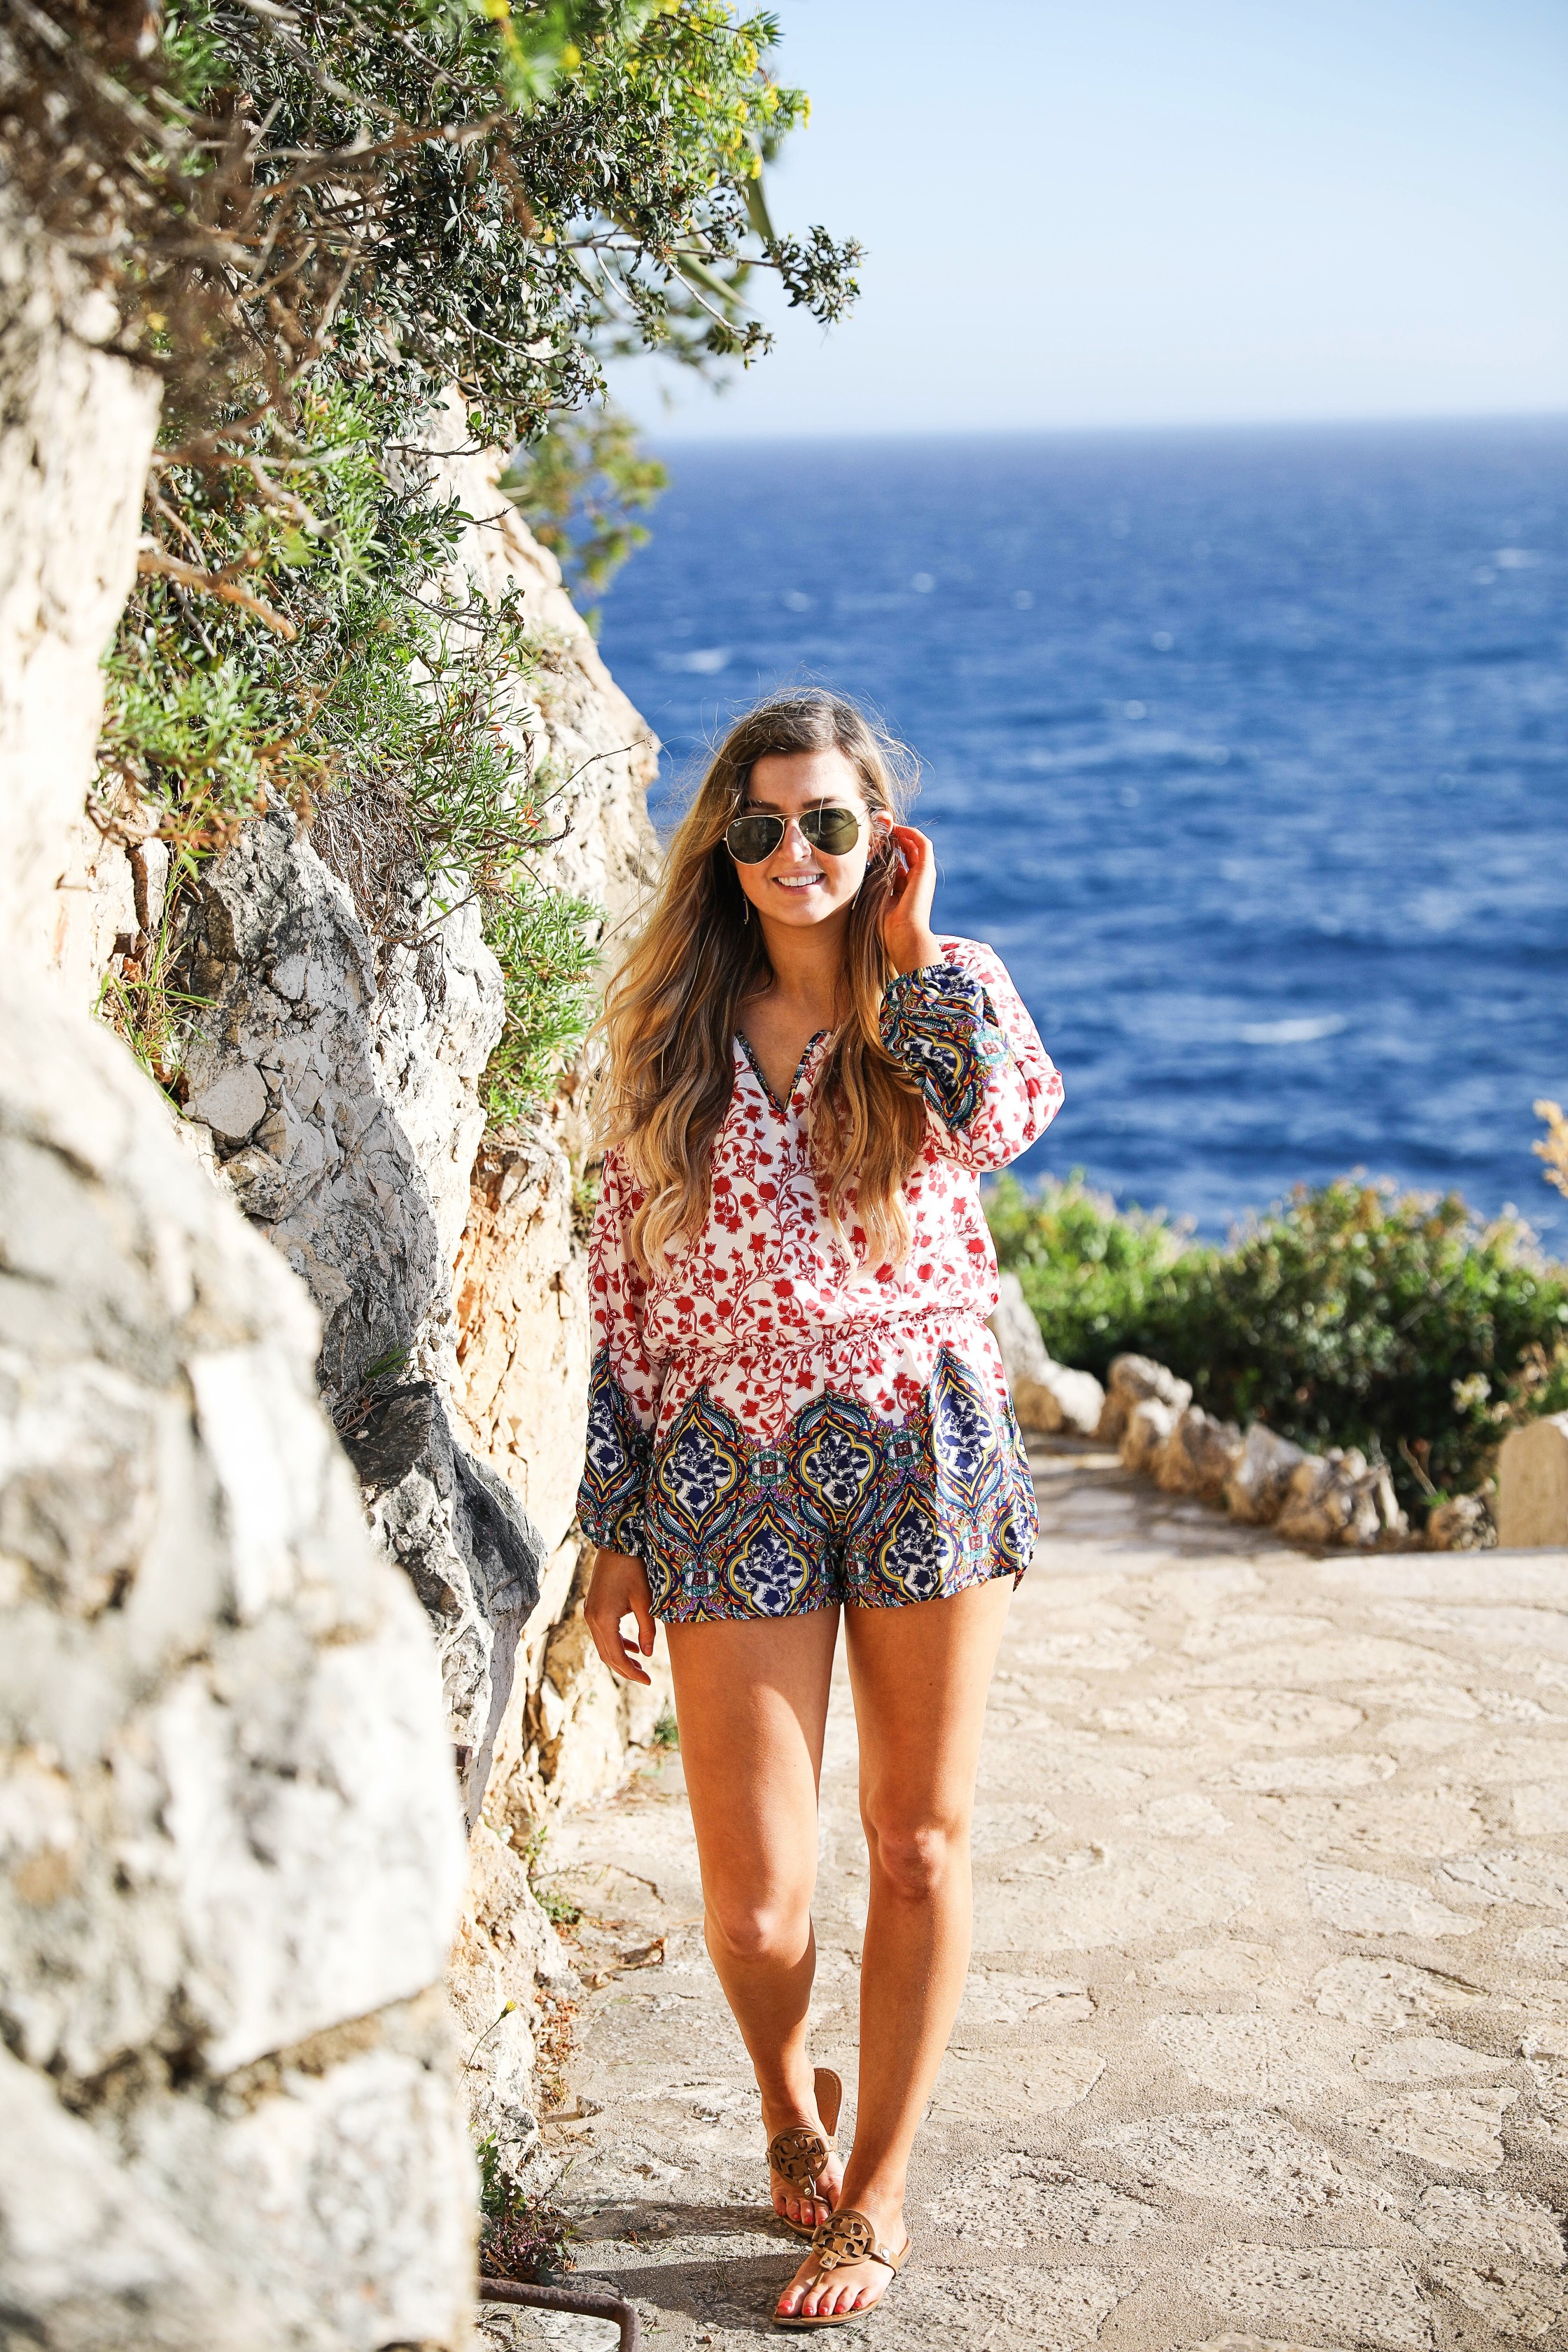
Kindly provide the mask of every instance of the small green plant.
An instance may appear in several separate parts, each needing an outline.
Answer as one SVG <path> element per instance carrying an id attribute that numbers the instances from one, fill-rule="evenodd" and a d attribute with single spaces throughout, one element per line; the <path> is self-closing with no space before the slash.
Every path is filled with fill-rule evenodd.
<path id="1" fill-rule="evenodd" d="M 582 1907 L 552 1883 L 552 1876 L 542 1868 L 548 1838 L 548 1825 L 542 1822 L 535 1826 L 527 1842 L 520 1850 L 532 1893 L 545 1915 L 557 1928 L 574 1927 L 583 1916 Z"/>
<path id="2" fill-rule="evenodd" d="M 476 2150 L 480 2174 L 479 2269 L 481 2276 L 532 2284 L 547 2278 L 552 2272 L 574 2267 L 566 2247 L 574 2231 L 568 2217 L 548 2200 L 527 2200 L 504 2173 L 496 2135 L 490 2133 L 479 2142 Z"/>
<path id="3" fill-rule="evenodd" d="M 187 1033 L 206 1007 L 207 999 L 174 986 L 172 980 L 176 947 L 172 908 L 166 908 L 143 959 L 127 956 L 103 978 L 95 1007 L 97 1014 L 128 1044 L 143 1068 L 160 1086 L 170 1087 L 175 1082 Z"/>
<path id="4" fill-rule="evenodd" d="M 1537 1100 L 1533 1105 L 1534 1112 L 1547 1126 L 1546 1137 L 1531 1145 L 1533 1152 L 1547 1163 L 1542 1172 L 1543 1181 L 1563 1194 L 1568 1196 L 1568 1118 L 1556 1101 L 1548 1098 Z"/>
<path id="5" fill-rule="evenodd" d="M 176 891 L 148 968 L 110 985 L 102 1009 L 167 1086 L 176 1082 L 188 1003 L 172 985 L 177 892 L 251 815 L 281 802 L 310 824 L 315 847 L 345 883 L 380 950 L 414 946 L 462 899 L 475 899 L 504 978 L 506 1021 L 484 1087 L 492 1123 L 508 1123 L 542 1097 L 586 1024 L 596 908 L 539 882 L 532 853 L 556 831 L 552 786 L 534 764 L 531 690 L 540 664 L 514 589 L 491 608 L 437 586 L 466 518 L 406 461 L 395 477 L 383 450 L 384 425 L 367 395 L 333 385 L 300 389 L 293 432 L 265 417 L 256 429 L 257 473 L 217 475 L 167 463 L 160 467 L 153 502 L 181 516 L 181 562 L 210 581 L 245 580 L 247 603 L 193 602 L 184 581 L 156 566 L 142 578 L 108 663 L 100 822 L 157 832 L 172 845 Z"/>
<path id="6" fill-rule="evenodd" d="M 537 1901 L 552 1925 L 558 1928 L 574 1927 L 583 1916 L 582 1907 L 546 1878 L 534 1884 L 533 1890 Z"/>
<path id="7" fill-rule="evenodd" d="M 656 1748 L 666 1750 L 679 1749 L 679 1729 L 673 1707 L 667 1703 L 661 1711 L 653 1727 L 652 1743 Z"/>
<path id="8" fill-rule="evenodd" d="M 485 935 L 501 968 L 505 991 L 506 1027 L 486 1069 L 482 1091 L 489 1124 L 499 1129 L 513 1123 L 549 1094 L 556 1071 L 586 1035 L 591 1008 L 591 983 L 598 952 L 588 938 L 588 927 L 598 920 L 602 911 L 587 901 L 521 882 L 511 892 L 499 895 L 486 910 Z"/>

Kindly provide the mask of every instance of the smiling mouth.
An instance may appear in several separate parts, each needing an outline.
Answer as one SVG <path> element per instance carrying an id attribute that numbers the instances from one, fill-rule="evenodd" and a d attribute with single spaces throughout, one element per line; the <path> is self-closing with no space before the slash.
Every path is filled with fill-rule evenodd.
<path id="1" fill-rule="evenodd" d="M 775 885 L 789 890 L 799 890 L 826 882 L 826 876 L 818 870 L 808 873 L 790 877 L 777 876 L 772 877 Z"/>

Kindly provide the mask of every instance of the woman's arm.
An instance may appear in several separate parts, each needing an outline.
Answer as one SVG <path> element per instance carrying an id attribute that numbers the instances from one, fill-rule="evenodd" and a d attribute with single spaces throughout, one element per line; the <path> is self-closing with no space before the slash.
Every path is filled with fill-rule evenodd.
<path id="1" fill-rule="evenodd" d="M 1042 1134 L 1062 1102 L 1062 1082 L 999 958 L 977 942 L 954 941 L 945 950 L 929 925 L 935 878 L 934 853 L 929 840 L 912 828 L 898 827 L 894 835 L 905 871 L 883 919 L 883 938 L 899 971 L 883 996 L 881 1042 L 918 1082 L 931 1112 L 938 1148 L 944 1156 L 977 1171 L 1004 1167 Z"/>
<path id="2" fill-rule="evenodd" d="M 595 1341 L 584 1471 L 578 1495 L 577 1517 L 584 1533 L 600 1548 L 584 1613 L 600 1654 L 614 1672 L 627 1679 L 649 1680 L 618 1630 L 625 1615 L 636 1616 L 642 1654 L 652 1651 L 653 1627 L 647 1579 L 641 1564 L 643 1500 L 664 1369 L 647 1346 L 644 1314 L 647 1281 L 626 1246 L 626 1231 L 639 1200 L 616 1152 L 605 1156 L 589 1251 L 589 1273 Z"/>

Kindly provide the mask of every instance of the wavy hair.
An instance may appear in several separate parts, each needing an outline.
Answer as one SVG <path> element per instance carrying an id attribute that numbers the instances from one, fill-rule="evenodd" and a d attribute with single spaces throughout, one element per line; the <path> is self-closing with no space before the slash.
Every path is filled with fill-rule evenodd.
<path id="1" fill-rule="evenodd" d="M 619 1147 L 646 1197 L 626 1237 L 633 1255 L 647 1270 L 695 1240 L 710 1208 L 711 1151 L 731 1099 L 738 1007 L 771 977 L 761 925 L 744 920 L 746 900 L 723 840 L 759 759 L 837 750 L 851 763 L 868 810 L 900 822 L 916 773 L 911 755 L 844 698 L 809 688 L 772 696 L 733 725 L 720 745 L 669 846 L 653 908 L 606 992 L 604 1027 L 609 1054 L 598 1122 L 605 1143 Z M 847 925 L 836 1031 L 816 1089 L 811 1122 L 812 1160 L 828 1217 L 847 1248 L 849 1225 L 859 1226 L 866 1264 L 899 1263 L 910 1238 L 902 1193 L 926 1131 L 921 1092 L 880 1042 L 879 1006 L 893 971 L 879 929 L 896 869 L 889 848 L 875 846 Z"/>

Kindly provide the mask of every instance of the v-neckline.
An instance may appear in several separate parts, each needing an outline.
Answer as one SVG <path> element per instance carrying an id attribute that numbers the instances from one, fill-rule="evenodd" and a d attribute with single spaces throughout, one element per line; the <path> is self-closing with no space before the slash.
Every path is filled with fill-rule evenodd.
<path id="1" fill-rule="evenodd" d="M 736 1029 L 735 1038 L 769 1103 L 781 1118 L 787 1116 L 790 1104 L 805 1066 L 816 1046 L 829 1033 L 826 1028 L 817 1030 L 808 1040 L 795 1069 L 785 1100 L 781 1102 L 772 1088 L 751 1042 L 743 1031 Z"/>

